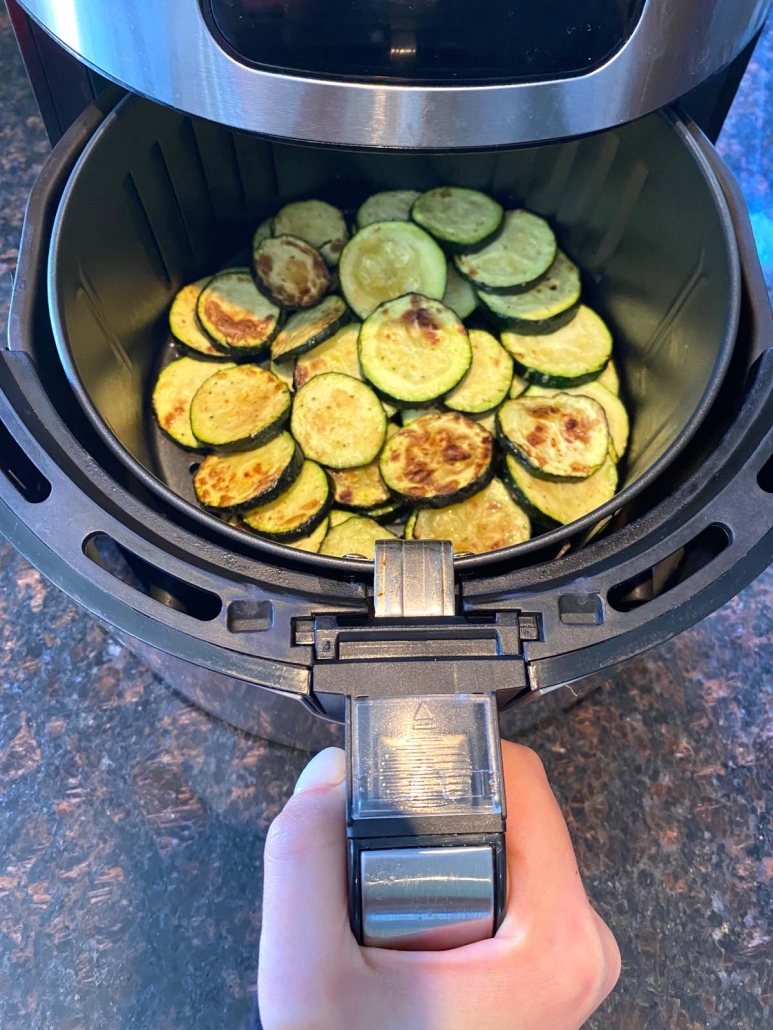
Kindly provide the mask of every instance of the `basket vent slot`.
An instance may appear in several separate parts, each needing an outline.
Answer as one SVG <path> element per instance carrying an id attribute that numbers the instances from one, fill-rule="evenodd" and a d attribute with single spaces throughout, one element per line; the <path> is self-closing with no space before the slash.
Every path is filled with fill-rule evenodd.
<path id="1" fill-rule="evenodd" d="M 41 503 L 50 496 L 52 488 L 50 482 L 37 468 L 4 424 L 0 421 L 0 469 L 8 481 L 24 499 L 30 503 Z"/>
<path id="2" fill-rule="evenodd" d="M 208 622 L 217 618 L 222 609 L 221 599 L 214 593 L 185 582 L 158 568 L 124 547 L 107 534 L 101 532 L 90 535 L 83 543 L 84 554 L 101 569 L 136 591 L 201 622 Z"/>

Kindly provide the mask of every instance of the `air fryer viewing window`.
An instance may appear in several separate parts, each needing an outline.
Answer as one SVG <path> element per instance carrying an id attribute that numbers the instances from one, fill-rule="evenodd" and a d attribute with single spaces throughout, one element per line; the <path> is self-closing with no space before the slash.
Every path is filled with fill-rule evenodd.
<path id="1" fill-rule="evenodd" d="M 449 82 L 522 81 L 583 74 L 598 67 L 623 45 L 634 29 L 642 7 L 641 0 L 541 0 L 536 18 L 534 0 L 489 0 L 472 6 L 468 0 L 253 0 L 204 0 L 205 10 L 226 42 L 244 61 L 272 69 L 325 76 Z"/>

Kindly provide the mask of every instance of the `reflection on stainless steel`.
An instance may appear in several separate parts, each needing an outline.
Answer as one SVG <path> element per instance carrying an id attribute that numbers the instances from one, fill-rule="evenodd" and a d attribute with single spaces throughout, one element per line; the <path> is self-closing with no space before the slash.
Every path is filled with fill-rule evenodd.
<path id="1" fill-rule="evenodd" d="M 373 946 L 439 950 L 460 946 L 490 937 L 494 927 L 494 881 L 493 852 L 489 846 L 438 848 L 407 848 L 363 852 L 361 859 L 363 943 Z"/>
<path id="2" fill-rule="evenodd" d="M 625 122 L 675 100 L 727 64 L 755 34 L 771 4 L 767 0 L 646 0 L 641 20 L 626 44 L 604 65 L 588 75 L 542 82 L 479 86 L 405 86 L 323 80 L 271 73 L 242 65 L 218 46 L 208 29 L 196 0 L 113 0 L 21 0 L 28 12 L 69 50 L 112 79 L 141 94 L 207 119 L 276 137 L 351 146 L 436 149 L 501 146 L 584 134 Z"/>

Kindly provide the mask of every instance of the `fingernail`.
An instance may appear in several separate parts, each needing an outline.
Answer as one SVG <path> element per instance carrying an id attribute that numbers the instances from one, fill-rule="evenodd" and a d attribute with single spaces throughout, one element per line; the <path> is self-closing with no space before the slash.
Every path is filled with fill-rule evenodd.
<path id="1" fill-rule="evenodd" d="M 294 792 L 296 794 L 308 789 L 324 786 L 333 786 L 342 782 L 345 777 L 345 754 L 342 749 L 335 747 L 329 747 L 314 756 L 301 773 L 295 785 Z"/>

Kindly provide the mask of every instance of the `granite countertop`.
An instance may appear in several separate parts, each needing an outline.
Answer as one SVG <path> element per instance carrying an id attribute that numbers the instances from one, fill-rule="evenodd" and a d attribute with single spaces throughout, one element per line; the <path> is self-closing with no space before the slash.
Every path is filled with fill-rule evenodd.
<path id="1" fill-rule="evenodd" d="M 308 757 L 301 752 L 248 737 L 182 701 L 103 629 L 0 541 L 0 1026 L 7 1030 L 185 1030 L 191 1027 L 241 1029 L 251 1024 L 260 920 L 261 858 L 265 832 Z M 588 1025 L 599 1030 L 677 1030 L 758 1028 L 773 1025 L 773 829 L 770 798 L 773 785 L 773 574 L 769 571 L 731 603 L 691 631 L 630 664 L 570 711 L 520 737 L 541 753 L 572 831 L 588 892 L 620 941 L 624 968 L 619 988 Z M 773 28 L 757 50 L 719 145 L 747 193 L 769 283 L 773 287 L 773 83 Z M 13 270 L 25 198 L 48 149 L 4 13 L 0 36 L 0 272 Z M 11 281 L 0 275 L 0 321 L 4 322 Z"/>

